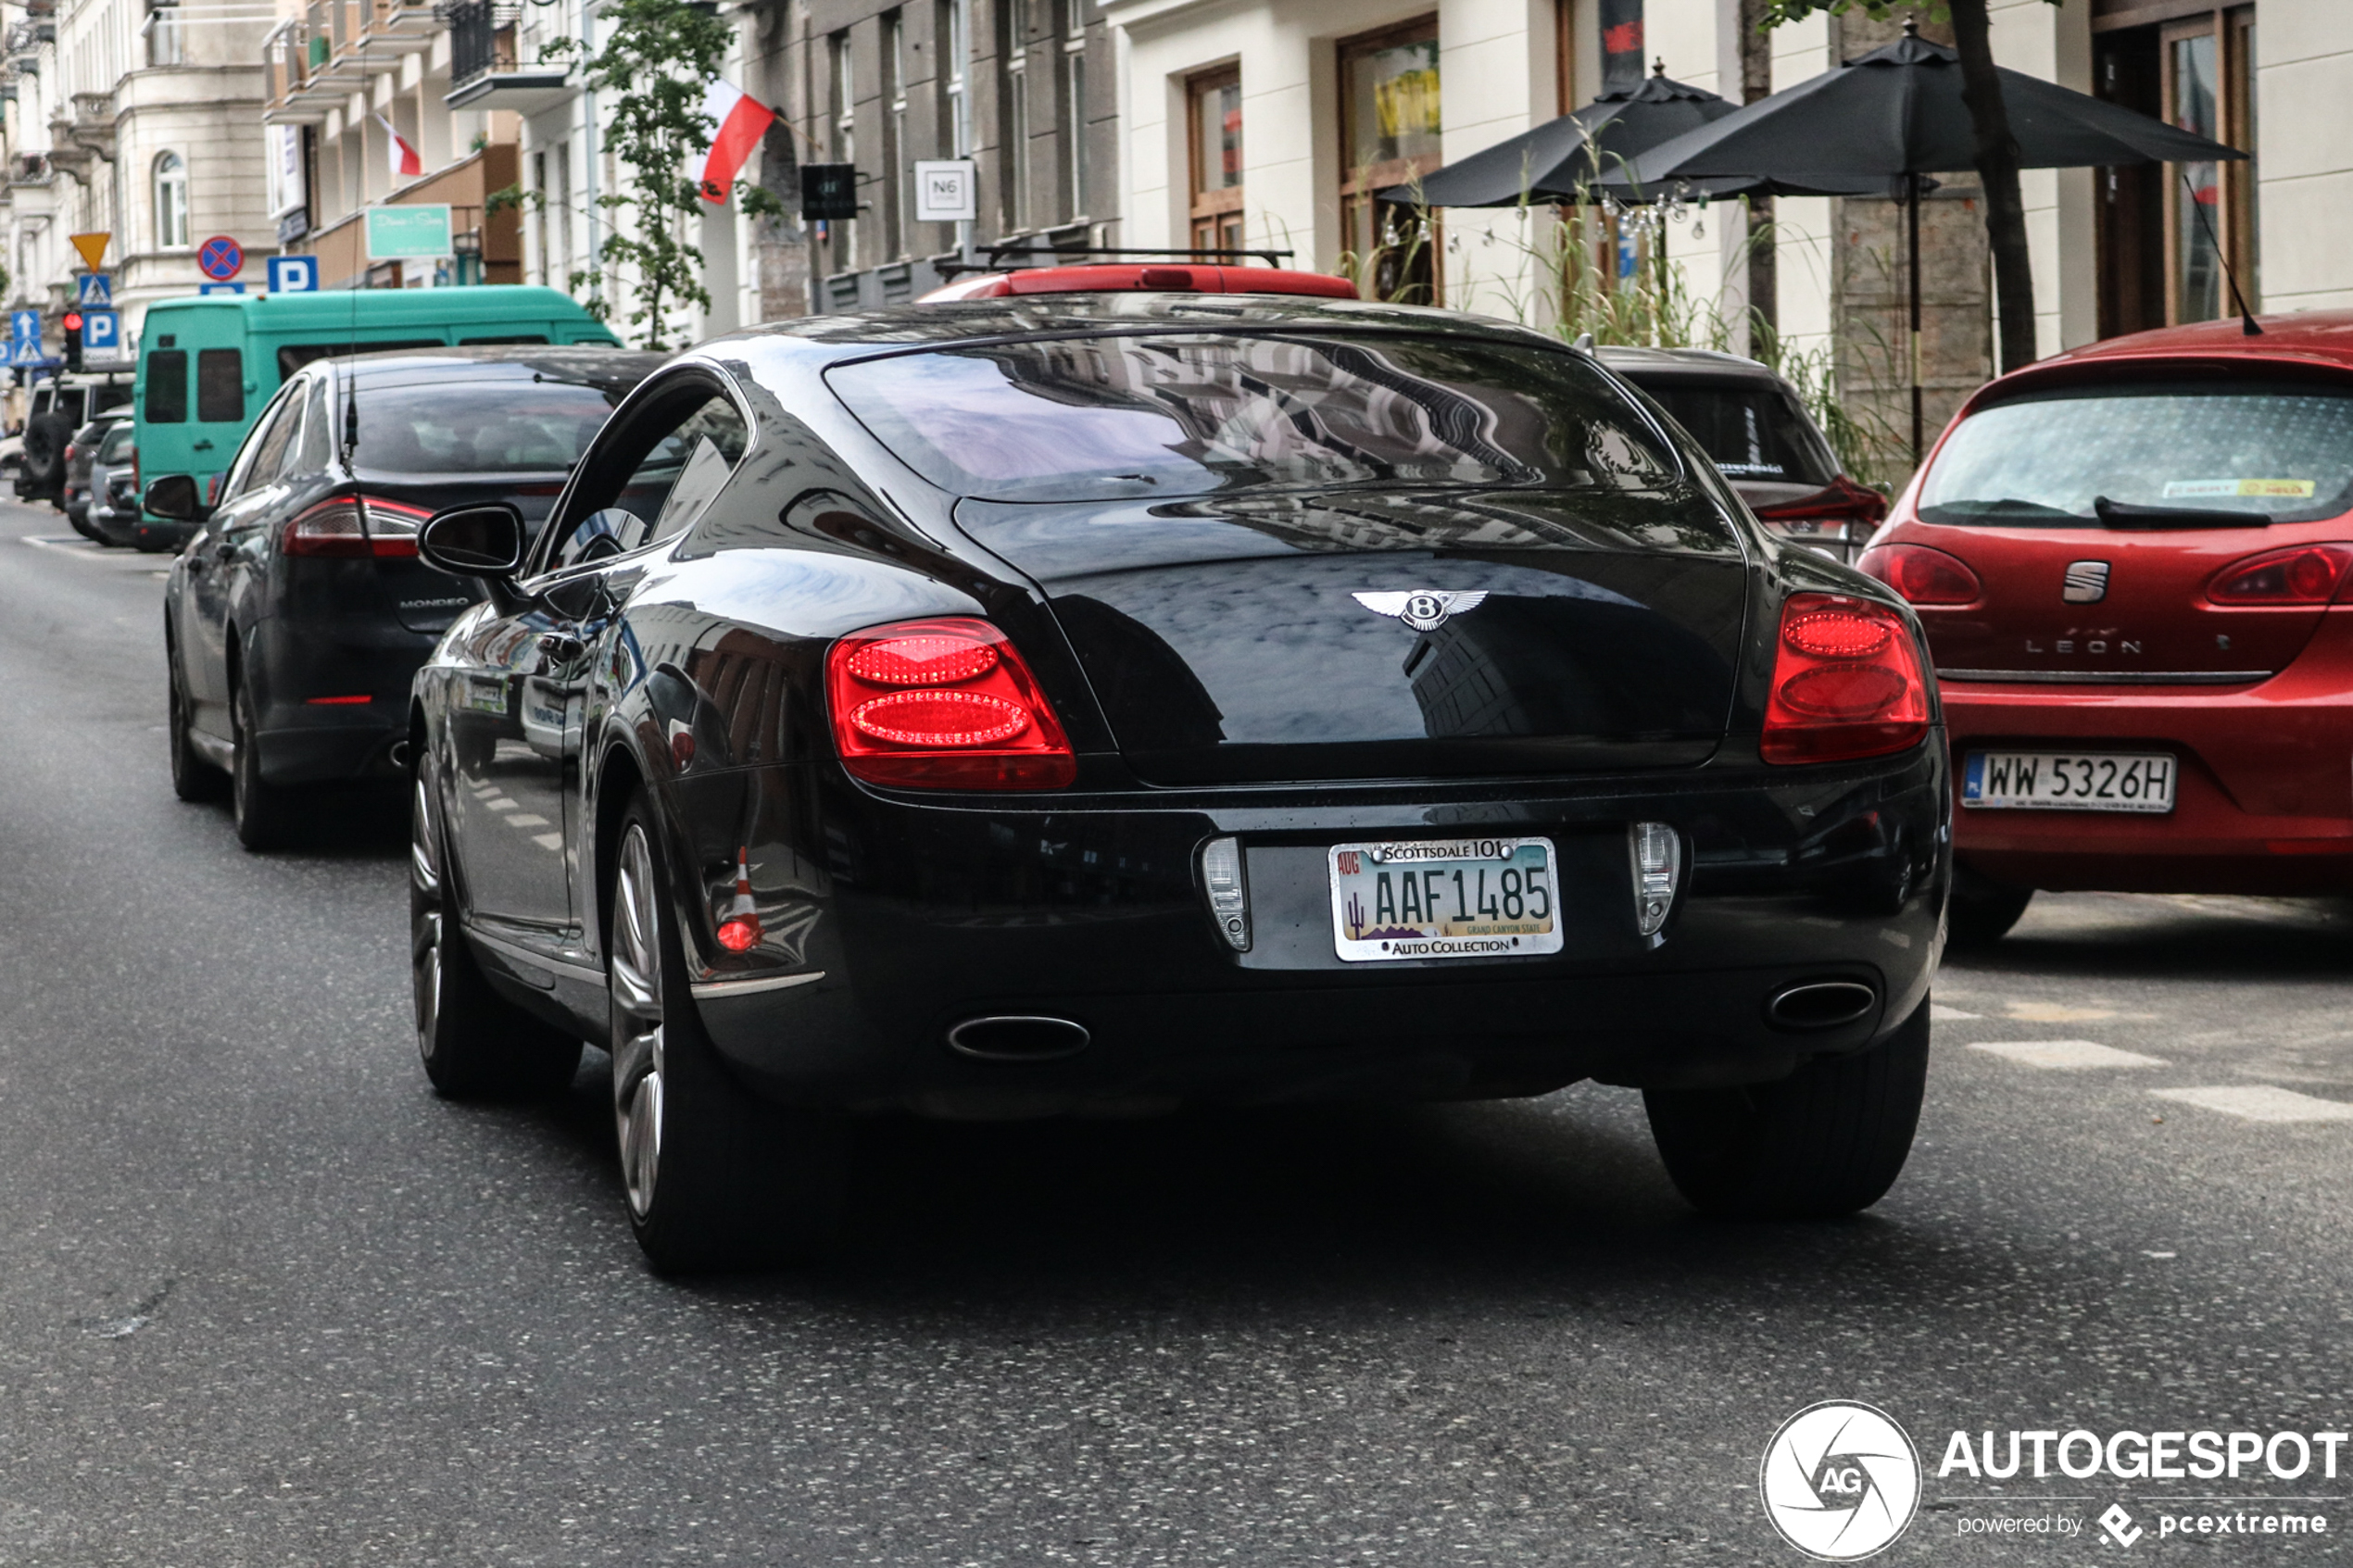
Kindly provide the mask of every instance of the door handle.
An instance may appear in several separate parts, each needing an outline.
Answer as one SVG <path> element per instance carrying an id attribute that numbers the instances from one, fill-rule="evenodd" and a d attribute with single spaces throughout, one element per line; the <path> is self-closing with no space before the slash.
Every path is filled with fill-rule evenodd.
<path id="1" fill-rule="evenodd" d="M 578 659 L 585 650 L 585 644 L 577 638 L 561 634 L 550 634 L 544 638 L 542 644 L 543 658 L 548 665 L 567 665 Z"/>
<path id="2" fill-rule="evenodd" d="M 209 438 L 202 438 L 193 443 L 191 449 L 196 451 L 208 451 L 214 449 L 214 442 Z"/>

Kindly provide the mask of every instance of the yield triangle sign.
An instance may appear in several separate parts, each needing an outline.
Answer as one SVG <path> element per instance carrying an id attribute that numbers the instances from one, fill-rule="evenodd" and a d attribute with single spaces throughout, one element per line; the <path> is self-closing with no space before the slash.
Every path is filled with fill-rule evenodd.
<path id="1" fill-rule="evenodd" d="M 106 249 L 111 239 L 110 231 L 71 234 L 70 239 L 77 251 L 83 259 L 88 270 L 94 272 L 99 270 Z"/>

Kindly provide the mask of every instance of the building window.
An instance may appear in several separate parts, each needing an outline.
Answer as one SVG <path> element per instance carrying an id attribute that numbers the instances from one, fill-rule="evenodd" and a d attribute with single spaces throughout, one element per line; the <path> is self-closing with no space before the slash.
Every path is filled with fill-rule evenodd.
<path id="1" fill-rule="evenodd" d="M 1643 0 L 1600 0 L 1599 17 L 1602 49 L 1604 90 L 1640 87 L 1643 80 L 1645 43 Z"/>
<path id="2" fill-rule="evenodd" d="M 176 0 L 151 0 L 144 26 L 146 34 L 147 64 L 152 67 L 171 67 L 185 63 L 184 35 Z"/>
<path id="3" fill-rule="evenodd" d="M 849 34 L 847 30 L 833 34 L 828 38 L 831 92 L 829 157 L 834 163 L 855 164 L 854 86 L 853 63 Z M 858 264 L 854 220 L 840 220 L 830 228 L 836 270 L 853 270 Z"/>
<path id="4" fill-rule="evenodd" d="M 1238 250 L 1244 242 L 1242 115 L 1239 69 L 1233 67 L 1194 77 L 1188 83 L 1190 160 L 1190 206 L 1191 245 L 1196 251 Z"/>
<path id="5" fill-rule="evenodd" d="M 1066 193 L 1065 214 L 1072 221 L 1088 215 L 1088 135 L 1086 57 L 1086 0 L 1063 0 L 1061 52 L 1062 72 L 1061 94 L 1063 147 Z"/>
<path id="6" fill-rule="evenodd" d="M 1011 0 L 1000 8 L 1006 25 L 1000 54 L 1003 64 L 1003 122 L 1001 137 L 1005 180 L 1005 227 L 1014 232 L 1029 227 L 1032 207 L 1028 163 L 1029 115 L 1027 40 L 1030 30 L 1029 0 Z"/>
<path id="7" fill-rule="evenodd" d="M 1426 208 L 1380 197 L 1382 189 L 1414 183 L 1441 166 L 1438 19 L 1431 16 L 1339 44 L 1340 96 L 1343 243 L 1353 258 L 1361 287 L 1375 297 L 1405 303 L 1436 304 L 1439 296 L 1435 228 Z"/>
<path id="8" fill-rule="evenodd" d="M 945 0 L 940 6 L 937 36 L 945 40 L 937 72 L 941 102 L 938 119 L 941 140 L 939 157 L 950 159 L 968 158 L 973 148 L 969 82 L 970 49 L 970 0 Z"/>
<path id="9" fill-rule="evenodd" d="M 2233 309 L 2225 267 L 2234 273 L 2251 308 L 2259 298 L 2252 159 L 2236 163 L 2196 163 L 2170 167 L 2165 189 L 2169 265 L 2166 287 L 2169 321 L 2180 323 L 2215 320 Z M 2255 148 L 2252 61 L 2255 20 L 2250 7 L 2225 15 L 2171 24 L 2162 32 L 2166 119 L 2183 129 L 2250 151 Z"/>
<path id="10" fill-rule="evenodd" d="M 162 249 L 183 249 L 188 247 L 190 224 L 188 182 L 185 163 L 179 154 L 167 151 L 158 156 L 154 166 L 154 203 L 157 245 Z"/>
<path id="11" fill-rule="evenodd" d="M 892 10 L 882 17 L 883 86 L 885 107 L 881 213 L 884 220 L 884 257 L 896 258 L 905 255 L 911 222 L 906 202 L 912 182 L 906 176 L 907 140 L 906 44 L 903 11 Z"/>

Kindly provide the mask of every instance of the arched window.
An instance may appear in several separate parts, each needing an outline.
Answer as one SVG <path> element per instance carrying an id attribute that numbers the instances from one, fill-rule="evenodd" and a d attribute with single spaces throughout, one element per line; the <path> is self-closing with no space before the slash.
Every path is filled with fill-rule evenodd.
<path id="1" fill-rule="evenodd" d="M 189 207 L 186 166 L 179 154 L 168 151 L 157 156 L 154 171 L 154 200 L 157 243 L 159 249 L 185 249 L 190 243 Z"/>

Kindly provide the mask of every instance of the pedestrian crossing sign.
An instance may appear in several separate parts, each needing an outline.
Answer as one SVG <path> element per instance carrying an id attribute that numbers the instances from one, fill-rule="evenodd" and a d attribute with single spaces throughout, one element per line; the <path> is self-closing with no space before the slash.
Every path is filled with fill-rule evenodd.
<path id="1" fill-rule="evenodd" d="M 17 339 L 11 345 L 8 362 L 11 366 L 35 366 L 44 363 L 46 359 L 41 342 L 37 339 Z"/>
<path id="2" fill-rule="evenodd" d="M 93 271 L 77 274 L 77 304 L 84 307 L 106 307 L 111 306 L 111 276 L 106 273 Z"/>

